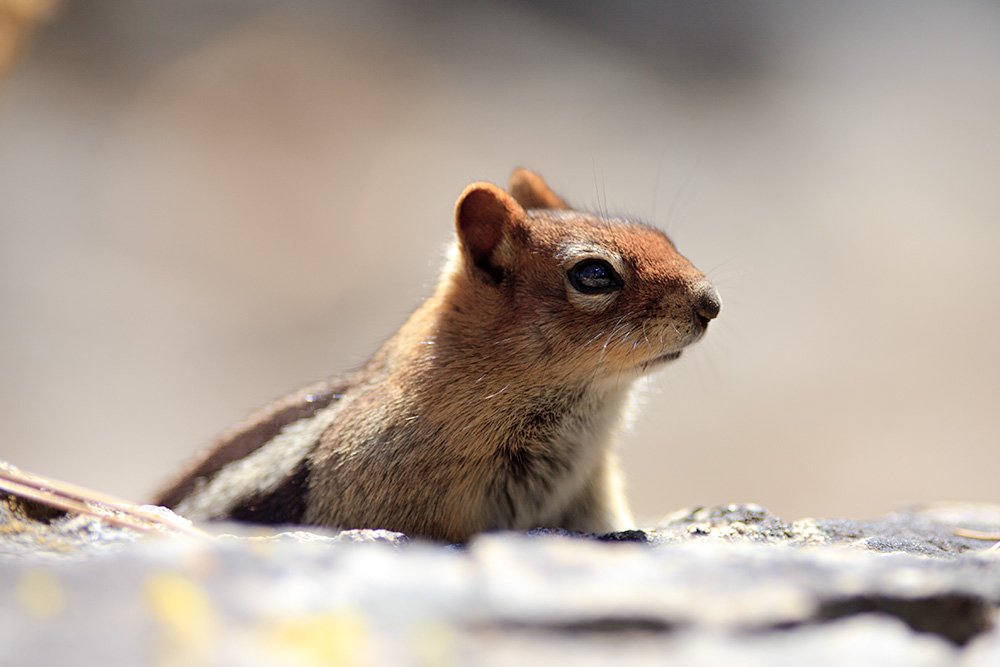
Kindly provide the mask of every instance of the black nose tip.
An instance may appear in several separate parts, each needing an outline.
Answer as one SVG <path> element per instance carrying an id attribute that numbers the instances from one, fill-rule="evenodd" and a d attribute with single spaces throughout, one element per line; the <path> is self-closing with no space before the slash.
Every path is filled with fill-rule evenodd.
<path id="1" fill-rule="evenodd" d="M 695 306 L 695 312 L 704 324 L 718 316 L 721 310 L 721 298 L 713 286 L 706 286 L 701 292 L 697 299 Z"/>

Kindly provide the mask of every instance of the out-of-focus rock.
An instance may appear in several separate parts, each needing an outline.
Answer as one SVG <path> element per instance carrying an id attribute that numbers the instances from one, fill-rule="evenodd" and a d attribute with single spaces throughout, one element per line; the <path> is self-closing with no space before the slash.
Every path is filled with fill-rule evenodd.
<path id="1" fill-rule="evenodd" d="M 745 665 L 797 664 L 960 665 L 976 667 L 1000 663 L 1000 635 L 993 622 L 1000 599 L 1000 557 L 985 550 L 989 543 L 953 535 L 955 527 L 995 530 L 1000 526 L 1000 506 L 934 507 L 867 521 L 827 520 L 782 521 L 757 506 L 731 506 L 688 510 L 672 515 L 655 529 L 611 536 L 610 541 L 538 533 L 485 535 L 464 546 L 436 545 L 385 531 L 263 533 L 224 525 L 225 535 L 209 539 L 159 535 L 140 540 L 140 534 L 73 518 L 38 523 L 4 512 L 0 553 L 0 664 L 218 664 L 222 665 L 321 664 L 606 664 L 613 660 L 630 664 Z M 72 558 L 53 558 L 52 543 L 64 544 Z"/>

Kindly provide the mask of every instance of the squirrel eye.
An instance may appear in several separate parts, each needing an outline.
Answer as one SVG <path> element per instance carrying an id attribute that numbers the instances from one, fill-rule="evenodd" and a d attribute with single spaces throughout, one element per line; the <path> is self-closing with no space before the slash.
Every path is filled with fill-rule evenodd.
<path id="1" fill-rule="evenodd" d="M 605 293 L 620 289 L 623 283 L 619 275 L 607 261 L 599 259 L 586 259 L 576 264 L 567 273 L 571 285 L 579 292 L 586 294 L 594 294 Z"/>

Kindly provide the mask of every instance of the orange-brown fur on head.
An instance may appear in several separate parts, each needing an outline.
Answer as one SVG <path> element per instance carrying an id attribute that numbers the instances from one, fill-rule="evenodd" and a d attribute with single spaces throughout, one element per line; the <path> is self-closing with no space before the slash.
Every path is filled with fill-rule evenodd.
<path id="1" fill-rule="evenodd" d="M 718 311 L 718 298 L 708 279 L 680 254 L 663 232 L 640 223 L 614 218 L 610 219 L 567 209 L 536 208 L 525 210 L 520 203 L 554 202 L 566 206 L 562 199 L 550 192 L 541 177 L 519 169 L 514 176 L 510 195 L 490 184 L 478 183 L 468 186 L 456 206 L 458 261 L 451 266 L 442 286 L 440 316 L 453 327 L 457 341 L 486 339 L 494 354 L 500 352 L 547 376 L 602 379 L 615 376 L 630 379 L 659 362 L 671 358 L 703 335 L 708 321 Z M 620 288 L 600 294 L 585 294 L 575 289 L 569 274 L 574 267 L 587 260 L 607 262 L 622 281 Z"/>
<path id="2" fill-rule="evenodd" d="M 462 541 L 483 530 L 551 527 L 602 533 L 632 527 L 612 443 L 633 380 L 699 338 L 720 307 L 716 291 L 661 232 L 643 224 L 574 211 L 535 173 L 519 168 L 512 176 L 509 192 L 485 182 L 467 186 L 456 204 L 456 239 L 436 291 L 360 371 L 336 385 L 329 398 L 296 421 L 299 411 L 262 412 L 275 429 L 253 421 L 220 443 L 191 476 L 175 485 L 171 503 L 196 517 L 263 518 L 342 528 L 385 528 L 437 539 Z"/>

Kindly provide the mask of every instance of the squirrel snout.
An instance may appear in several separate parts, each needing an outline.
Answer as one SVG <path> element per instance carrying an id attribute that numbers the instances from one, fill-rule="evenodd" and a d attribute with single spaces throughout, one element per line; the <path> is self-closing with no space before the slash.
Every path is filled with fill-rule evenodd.
<path id="1" fill-rule="evenodd" d="M 695 298 L 694 309 L 697 318 L 703 327 L 707 327 L 708 322 L 718 316 L 721 310 L 721 298 L 717 290 L 710 284 L 706 284 L 699 291 Z"/>

